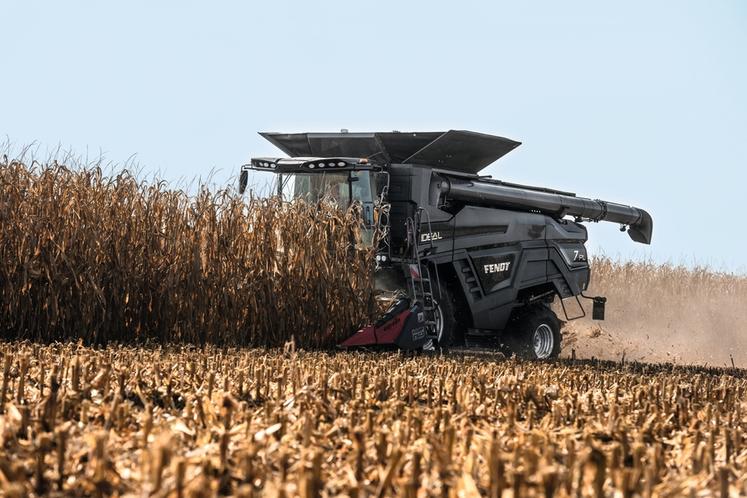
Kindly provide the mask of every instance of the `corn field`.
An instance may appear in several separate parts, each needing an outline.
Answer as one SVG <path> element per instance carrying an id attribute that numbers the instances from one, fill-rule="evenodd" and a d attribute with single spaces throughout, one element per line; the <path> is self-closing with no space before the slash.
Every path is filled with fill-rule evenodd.
<path id="1" fill-rule="evenodd" d="M 572 321 L 565 329 L 566 354 L 612 358 L 615 362 L 569 360 L 552 363 L 523 363 L 494 354 L 419 355 L 304 352 L 333 346 L 375 315 L 372 250 L 360 243 L 360 215 L 353 209 L 344 213 L 327 204 L 282 203 L 277 199 L 240 198 L 230 189 L 191 195 L 158 182 L 143 182 L 126 172 L 107 176 L 97 167 L 70 169 L 55 163 L 46 166 L 5 160 L 0 163 L 0 305 L 0 369 L 0 496 L 144 496 L 165 497 L 260 496 L 553 497 L 722 497 L 747 495 L 746 387 L 745 370 L 630 363 L 631 359 L 747 365 L 747 332 L 735 327 L 747 295 L 747 279 L 703 269 L 596 259 L 591 292 L 608 295 L 607 322 Z M 240 349 L 236 346 L 285 346 L 270 350 Z"/>
<path id="2" fill-rule="evenodd" d="M 149 496 L 172 497 L 252 496 L 563 497 L 727 497 L 747 494 L 746 384 L 744 371 L 595 362 L 524 363 L 483 355 L 418 356 L 410 358 L 395 354 L 297 352 L 292 346 L 273 351 L 179 346 L 90 348 L 70 343 L 43 346 L 17 342 L 0 344 L 3 372 L 0 399 L 0 489 L 3 496 Z"/>
<path id="3" fill-rule="evenodd" d="M 329 205 L 282 204 L 276 199 L 243 199 L 229 190 L 212 192 L 204 188 L 194 197 L 157 182 L 141 182 L 126 172 L 107 177 L 96 167 L 70 169 L 57 164 L 29 166 L 6 158 L 0 165 L 0 328 L 3 337 L 44 341 L 81 339 L 87 343 L 156 341 L 248 345 L 281 345 L 293 337 L 302 347 L 330 347 L 366 322 L 373 310 L 372 287 L 373 258 L 369 249 L 358 243 L 360 216 L 353 209 L 343 214 Z"/>

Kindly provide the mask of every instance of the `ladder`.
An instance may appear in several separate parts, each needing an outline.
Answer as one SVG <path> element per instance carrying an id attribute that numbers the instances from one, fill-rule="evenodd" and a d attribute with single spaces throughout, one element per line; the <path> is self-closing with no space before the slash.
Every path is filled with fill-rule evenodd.
<path id="1" fill-rule="evenodd" d="M 428 338 L 437 339 L 436 320 L 436 303 L 433 296 L 433 288 L 430 269 L 428 264 L 423 264 L 418 244 L 420 235 L 421 217 L 422 210 L 418 210 L 414 219 L 409 217 L 406 221 L 407 238 L 410 257 L 404 262 L 406 279 L 408 283 L 408 290 L 414 303 L 416 302 L 422 304 L 423 322 L 426 327 Z M 438 279 L 438 274 L 436 269 L 436 279 Z"/>

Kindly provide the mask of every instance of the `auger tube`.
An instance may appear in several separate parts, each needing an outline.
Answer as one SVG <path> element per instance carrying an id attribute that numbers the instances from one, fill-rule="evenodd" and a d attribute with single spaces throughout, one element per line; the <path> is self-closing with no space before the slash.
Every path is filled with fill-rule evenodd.
<path id="1" fill-rule="evenodd" d="M 592 221 L 606 221 L 620 224 L 628 227 L 628 235 L 636 242 L 650 245 L 653 228 L 652 218 L 645 210 L 608 201 L 585 198 L 563 193 L 544 191 L 473 180 L 466 181 L 456 178 L 443 176 L 437 180 L 437 187 L 444 201 L 452 200 L 483 206 L 535 211 L 561 218 L 568 215 Z"/>

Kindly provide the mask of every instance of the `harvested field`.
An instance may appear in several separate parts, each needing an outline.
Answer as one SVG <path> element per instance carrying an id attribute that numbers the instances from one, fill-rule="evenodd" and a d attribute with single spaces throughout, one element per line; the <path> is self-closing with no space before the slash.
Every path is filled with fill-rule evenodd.
<path id="1" fill-rule="evenodd" d="M 746 375 L 744 371 L 576 362 L 524 363 L 487 356 L 422 356 L 410 358 L 395 354 L 336 354 L 257 350 L 110 347 L 96 350 L 71 344 L 42 346 L 23 343 L 1 343 L 3 413 L 0 422 L 0 487 L 4 496 L 213 496 L 223 494 L 246 496 L 611 496 L 736 496 L 747 492 Z"/>

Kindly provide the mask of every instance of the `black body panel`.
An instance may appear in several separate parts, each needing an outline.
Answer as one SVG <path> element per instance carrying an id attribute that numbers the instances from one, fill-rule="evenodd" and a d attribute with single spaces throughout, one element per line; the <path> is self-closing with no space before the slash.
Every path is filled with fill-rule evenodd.
<path id="1" fill-rule="evenodd" d="M 520 143 L 500 137 L 471 132 L 451 130 L 443 134 L 402 162 L 410 164 L 425 165 L 441 169 L 476 174 L 490 164 L 520 145 Z"/>

